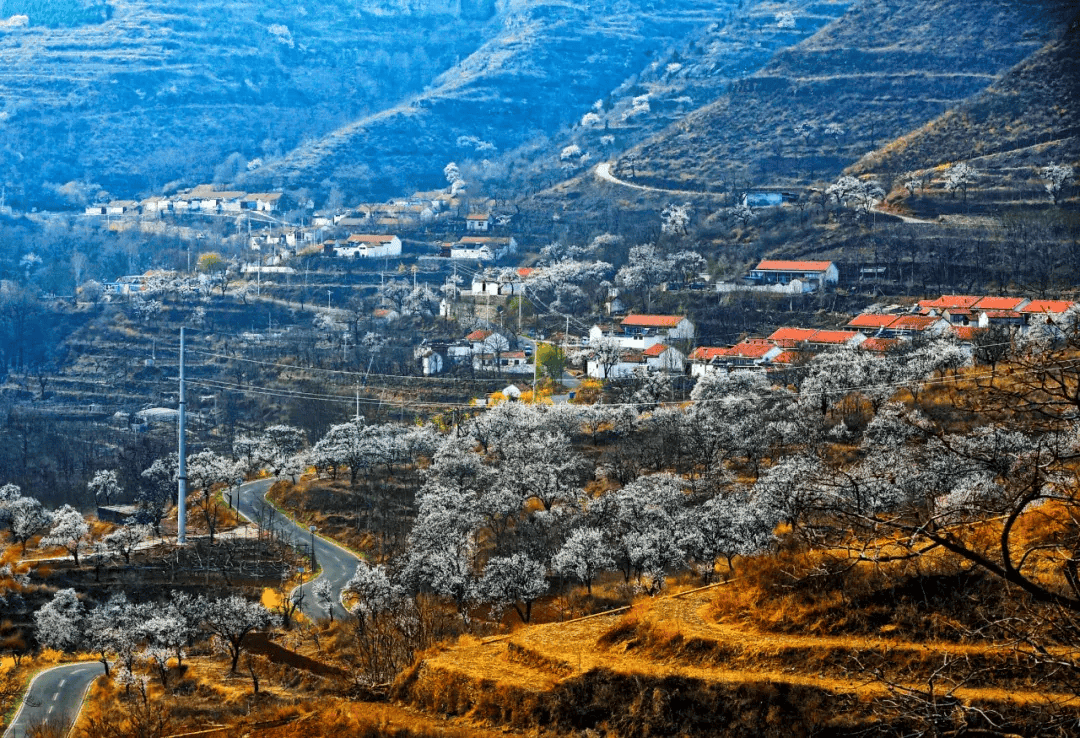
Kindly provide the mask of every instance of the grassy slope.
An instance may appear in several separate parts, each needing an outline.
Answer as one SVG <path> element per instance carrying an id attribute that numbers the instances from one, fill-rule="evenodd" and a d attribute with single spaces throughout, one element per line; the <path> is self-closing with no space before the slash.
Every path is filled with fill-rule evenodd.
<path id="1" fill-rule="evenodd" d="M 929 120 L 992 83 L 996 76 L 1039 48 L 1061 22 L 1047 1 L 1036 6 L 1011 0 L 966 5 L 940 0 L 909 0 L 899 3 L 869 0 L 803 43 L 779 53 L 764 69 L 738 85 L 728 95 L 643 145 L 637 153 L 637 181 L 705 190 L 735 180 L 760 186 L 779 185 L 821 177 L 832 178 L 862 153 Z M 795 125 L 808 121 L 817 125 L 817 132 L 807 137 L 795 134 Z M 829 123 L 839 124 L 845 132 L 837 137 L 823 133 Z M 632 171 L 624 160 L 617 169 L 621 177 Z"/>

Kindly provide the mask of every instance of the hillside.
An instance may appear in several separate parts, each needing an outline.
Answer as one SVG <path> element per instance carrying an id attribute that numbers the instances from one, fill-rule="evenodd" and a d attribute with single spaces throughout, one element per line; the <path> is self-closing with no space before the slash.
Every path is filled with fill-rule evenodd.
<path id="1" fill-rule="evenodd" d="M 279 1 L 227 0 L 220 2 L 164 0 L 115 0 L 93 14 L 80 9 L 87 4 L 5 0 L 0 17 L 0 174 L 8 205 L 51 206 L 97 198 L 101 188 L 122 199 L 161 191 L 166 184 L 224 180 L 360 116 L 382 109 L 422 89 L 433 77 L 473 51 L 491 32 L 492 3 L 379 3 L 371 13 L 350 2 L 317 3 L 304 7 Z"/>
<path id="2" fill-rule="evenodd" d="M 444 183 L 441 168 L 450 160 L 457 162 L 468 180 L 512 192 L 533 191 L 593 162 L 621 151 L 682 118 L 689 111 L 720 96 L 733 82 L 758 70 L 776 51 L 805 39 L 844 12 L 850 3 L 812 0 L 710 4 L 683 0 L 658 8 L 636 1 L 631 8 L 609 2 L 532 4 L 507 16 L 502 33 L 436 80 L 424 93 L 404 106 L 361 119 L 301 148 L 248 179 L 296 184 L 320 182 L 337 169 L 349 168 L 370 173 L 367 181 L 339 181 L 339 186 L 362 195 Z M 786 12 L 798 19 L 787 25 L 777 22 Z M 560 156 L 567 146 L 579 147 L 573 155 Z"/>
<path id="3" fill-rule="evenodd" d="M 927 122 L 993 83 L 998 75 L 1037 50 L 1059 32 L 1062 22 L 1056 2 L 1033 4 L 1012 0 L 964 5 L 940 0 L 908 0 L 898 3 L 869 0 L 850 9 L 845 15 L 804 42 L 780 52 L 760 71 L 733 86 L 730 93 L 644 144 L 619 161 L 616 174 L 642 183 L 699 190 L 736 186 L 774 186 L 833 178 L 861 154 Z"/>
<path id="4" fill-rule="evenodd" d="M 1075 20 L 1063 35 L 1020 63 L 983 92 L 916 130 L 865 156 L 850 168 L 852 174 L 878 176 L 891 172 L 920 172 L 961 160 L 969 162 L 986 177 L 979 184 L 979 189 L 1005 188 L 1002 192 L 988 194 L 988 198 L 973 196 L 985 206 L 997 206 L 1022 199 L 1047 200 L 1040 182 L 1032 182 L 1036 170 L 1051 163 L 1076 163 L 1080 157 L 1080 103 L 1076 95 L 1076 80 L 1080 79 L 1080 24 Z"/>

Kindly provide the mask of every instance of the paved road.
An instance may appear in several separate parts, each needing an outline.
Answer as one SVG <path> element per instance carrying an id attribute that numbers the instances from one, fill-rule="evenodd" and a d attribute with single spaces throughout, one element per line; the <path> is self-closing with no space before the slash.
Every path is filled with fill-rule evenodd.
<path id="1" fill-rule="evenodd" d="M 47 721 L 63 724 L 63 733 L 74 721 L 81 709 L 84 696 L 94 678 L 104 673 L 103 666 L 98 662 L 80 662 L 56 667 L 41 672 L 33 679 L 25 697 L 12 723 L 4 734 L 4 738 L 24 738 L 31 727 Z"/>
<path id="2" fill-rule="evenodd" d="M 357 556 L 347 550 L 316 536 L 315 540 L 316 563 L 323 568 L 320 577 L 328 579 L 338 597 L 335 598 L 334 612 L 335 618 L 345 617 L 347 613 L 339 602 L 340 591 L 353 575 L 360 560 Z M 259 504 L 267 504 L 263 498 L 276 479 L 265 479 L 241 485 L 239 497 L 239 511 L 253 522 L 260 520 Z M 290 538 L 299 546 L 306 550 L 310 548 L 311 534 L 309 530 L 295 524 L 279 513 L 274 514 L 274 528 Z M 318 604 L 310 591 L 311 583 L 303 584 L 304 596 L 302 609 L 305 614 L 316 619 L 328 618 L 328 612 Z"/>

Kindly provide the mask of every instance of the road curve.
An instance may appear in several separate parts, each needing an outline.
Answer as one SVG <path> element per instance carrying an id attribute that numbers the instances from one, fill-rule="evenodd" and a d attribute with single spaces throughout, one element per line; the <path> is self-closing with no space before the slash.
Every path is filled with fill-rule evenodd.
<path id="1" fill-rule="evenodd" d="M 11 724 L 5 732 L 3 738 L 25 738 L 31 728 L 46 721 L 62 725 L 61 734 L 66 732 L 80 712 L 85 694 L 93 680 L 104 672 L 101 662 L 79 662 L 55 667 L 42 671 L 35 676 Z"/>
<path id="2" fill-rule="evenodd" d="M 352 577 L 360 560 L 355 554 L 316 535 L 314 540 L 316 563 L 323 568 L 319 579 L 328 579 L 335 593 L 334 618 L 346 617 L 347 613 L 340 604 L 340 591 Z M 258 505 L 263 502 L 266 494 L 277 479 L 265 479 L 244 484 L 239 488 L 238 505 L 241 513 L 254 522 L 259 520 Z M 311 534 L 309 530 L 294 523 L 278 512 L 273 519 L 275 529 L 292 540 L 299 547 L 310 548 Z M 312 582 L 303 584 L 304 596 L 302 610 L 309 618 L 322 619 L 329 617 L 327 611 L 317 603 L 310 590 Z"/>
<path id="3" fill-rule="evenodd" d="M 602 181 L 645 192 L 695 197 L 726 197 L 726 193 L 661 188 L 638 184 L 617 178 L 611 172 L 612 161 L 598 163 L 594 170 L 595 177 Z"/>

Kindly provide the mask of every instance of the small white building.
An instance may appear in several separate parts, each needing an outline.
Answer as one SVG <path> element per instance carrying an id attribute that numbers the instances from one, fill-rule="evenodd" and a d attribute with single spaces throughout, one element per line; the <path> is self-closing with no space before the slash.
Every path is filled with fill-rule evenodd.
<path id="1" fill-rule="evenodd" d="M 473 370 L 513 374 L 523 374 L 532 375 L 535 371 L 535 367 L 530 357 L 523 351 L 507 351 L 499 353 L 474 353 L 472 359 Z"/>
<path id="2" fill-rule="evenodd" d="M 487 232 L 491 224 L 491 216 L 488 214 L 473 213 L 466 216 L 466 230 L 469 232 Z"/>
<path id="3" fill-rule="evenodd" d="M 353 234 L 344 242 L 334 247 L 334 254 L 341 257 L 360 258 L 380 258 L 401 256 L 402 246 L 400 239 L 395 235 L 369 234 Z"/>
<path id="4" fill-rule="evenodd" d="M 240 201 L 240 205 L 243 209 L 264 212 L 273 212 L 277 210 L 278 203 L 282 196 L 282 193 L 251 193 L 242 197 Z"/>
<path id="5" fill-rule="evenodd" d="M 443 372 L 445 368 L 445 362 L 442 355 L 433 348 L 425 346 L 420 346 L 415 350 L 414 355 L 420 365 L 422 372 L 425 376 L 429 376 L 439 374 Z"/>
<path id="6" fill-rule="evenodd" d="M 838 283 L 839 273 L 837 268 L 833 262 L 829 261 L 762 260 L 750 273 L 746 279 L 759 284 L 787 284 L 795 280 L 800 280 L 804 283 L 809 283 L 814 288 L 820 288 L 826 285 L 834 285 Z M 803 291 L 808 291 L 804 284 Z"/>
<path id="7" fill-rule="evenodd" d="M 661 343 L 653 345 L 642 352 L 642 358 L 649 373 L 660 372 L 671 374 L 685 374 L 686 356 L 676 348 Z"/>
<path id="8" fill-rule="evenodd" d="M 621 347 L 641 351 L 657 344 L 692 339 L 695 334 L 695 328 L 692 322 L 683 316 L 634 314 L 622 318 L 617 325 L 606 326 L 595 325 L 590 329 L 589 340 L 593 344 L 602 338 L 607 337 L 615 339 Z"/>
<path id="9" fill-rule="evenodd" d="M 517 248 L 517 241 L 512 237 L 500 237 L 466 236 L 450 247 L 450 258 L 459 259 L 467 259 L 481 261 L 493 261 L 516 252 Z"/>

